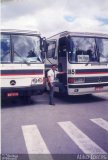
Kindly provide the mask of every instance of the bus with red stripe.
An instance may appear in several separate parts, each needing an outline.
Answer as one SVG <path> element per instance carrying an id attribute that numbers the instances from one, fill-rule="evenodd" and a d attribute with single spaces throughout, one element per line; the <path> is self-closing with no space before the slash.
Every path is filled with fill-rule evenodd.
<path id="1" fill-rule="evenodd" d="M 56 80 L 58 84 L 55 88 L 55 91 L 61 93 L 63 92 L 61 88 L 59 88 L 59 83 L 62 83 L 62 85 L 65 89 L 65 93 L 69 95 L 91 94 L 93 93 L 102 92 L 108 92 L 108 34 L 97 33 L 73 32 L 66 31 L 59 33 L 50 37 L 47 39 L 48 43 L 48 51 L 46 55 L 46 63 L 45 61 L 46 67 L 46 73 L 52 64 L 54 64 L 58 66 L 58 71 L 63 71 L 66 73 L 63 75 L 58 75 Z"/>
<path id="2" fill-rule="evenodd" d="M 32 95 L 38 94 L 42 94 L 44 92 L 45 86 L 44 81 L 45 73 L 44 56 L 46 48 L 45 46 L 46 42 L 46 39 L 41 37 L 40 33 L 36 31 L 21 30 L 17 30 L 3 29 L 5 30 L 1 30 L 1 35 L 0 39 L 1 43 L 0 54 L 0 58 L 1 64 L 0 62 L 1 72 L 0 74 L 1 78 L 1 94 L 4 99 L 4 97 L 19 96 L 25 96 L 29 97 Z"/>

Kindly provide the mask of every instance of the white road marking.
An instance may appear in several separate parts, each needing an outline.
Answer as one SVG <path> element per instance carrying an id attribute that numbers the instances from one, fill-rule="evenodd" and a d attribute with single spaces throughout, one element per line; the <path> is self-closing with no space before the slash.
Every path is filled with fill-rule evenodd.
<path id="1" fill-rule="evenodd" d="M 85 154 L 107 154 L 106 152 L 93 141 L 86 135 L 80 130 L 71 122 L 69 121 L 65 121 L 67 122 L 58 122 L 59 125 L 67 134 L 78 146 Z"/>
<path id="2" fill-rule="evenodd" d="M 50 153 L 41 135 L 37 126 L 35 125 L 25 125 L 27 126 L 22 126 L 22 129 L 26 145 L 28 153 L 29 154 L 50 154 Z"/>
<path id="3" fill-rule="evenodd" d="M 107 131 L 108 131 L 108 121 L 103 120 L 105 119 L 99 118 L 95 118 L 97 119 L 91 119 L 91 121 L 99 126 Z"/>

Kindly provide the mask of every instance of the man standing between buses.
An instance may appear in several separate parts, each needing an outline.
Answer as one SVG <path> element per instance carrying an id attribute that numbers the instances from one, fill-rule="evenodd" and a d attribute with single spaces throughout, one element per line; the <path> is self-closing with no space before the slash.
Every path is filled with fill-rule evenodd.
<path id="1" fill-rule="evenodd" d="M 64 93 L 64 86 L 63 86 L 56 82 L 57 73 L 58 74 L 63 74 L 66 72 L 61 72 L 57 71 L 56 65 L 52 65 L 51 69 L 48 71 L 47 75 L 48 79 L 49 93 L 49 104 L 51 105 L 55 105 L 54 100 L 54 88 L 55 86 L 62 87 Z"/>

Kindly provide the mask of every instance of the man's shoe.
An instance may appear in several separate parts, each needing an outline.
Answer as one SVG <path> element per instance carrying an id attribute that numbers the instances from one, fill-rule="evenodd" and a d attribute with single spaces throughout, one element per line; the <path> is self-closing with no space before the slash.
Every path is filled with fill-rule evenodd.
<path id="1" fill-rule="evenodd" d="M 49 103 L 49 105 L 56 105 L 53 103 Z"/>

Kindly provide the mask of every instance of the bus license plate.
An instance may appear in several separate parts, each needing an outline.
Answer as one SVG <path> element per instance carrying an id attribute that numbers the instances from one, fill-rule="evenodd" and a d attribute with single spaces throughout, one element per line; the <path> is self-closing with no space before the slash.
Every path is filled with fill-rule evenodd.
<path id="1" fill-rule="evenodd" d="M 102 87 L 95 87 L 95 88 L 96 91 L 100 91 L 104 88 Z"/>
<path id="2" fill-rule="evenodd" d="M 11 93 L 7 93 L 7 95 L 8 97 L 19 96 L 19 93 L 17 92 L 13 92 Z"/>

